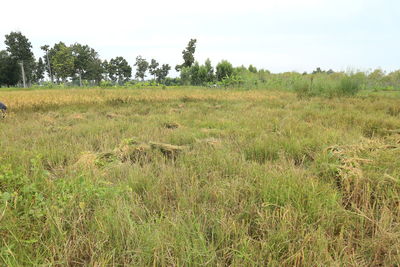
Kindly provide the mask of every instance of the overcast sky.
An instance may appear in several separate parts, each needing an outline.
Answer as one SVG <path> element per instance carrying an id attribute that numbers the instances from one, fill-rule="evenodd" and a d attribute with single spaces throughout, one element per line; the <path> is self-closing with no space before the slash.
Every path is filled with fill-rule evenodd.
<path id="1" fill-rule="evenodd" d="M 42 56 L 41 45 L 46 44 L 52 45 L 60 41 L 70 44 L 77 42 L 91 46 L 105 59 L 123 55 L 131 65 L 138 54 L 148 59 L 155 58 L 161 63 L 168 63 L 173 67 L 182 61 L 181 53 L 191 37 L 198 40 L 195 57 L 201 64 L 209 57 L 214 65 L 222 59 L 227 59 L 236 66 L 252 64 L 259 68 L 269 69 L 273 72 L 296 71 L 310 71 L 318 67 L 337 70 L 366 70 L 380 68 L 389 71 L 400 68 L 400 1 L 396 0 L 250 0 L 244 1 L 226 0 L 201 0 L 197 1 L 171 0 L 140 1 L 116 0 L 108 1 L 94 0 L 5 0 L 1 2 L 0 23 L 0 49 L 5 49 L 4 35 L 12 31 L 20 31 L 30 39 L 36 57 Z"/>

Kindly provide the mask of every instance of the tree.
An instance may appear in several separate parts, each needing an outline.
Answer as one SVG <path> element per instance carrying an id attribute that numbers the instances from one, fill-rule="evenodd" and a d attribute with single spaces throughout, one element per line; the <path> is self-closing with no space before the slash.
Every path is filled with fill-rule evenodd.
<path id="1" fill-rule="evenodd" d="M 0 51 L 0 86 L 4 85 L 8 87 L 16 85 L 19 82 L 20 78 L 20 68 L 16 59 L 11 57 L 11 56 L 8 52 L 3 50 L 4 51 Z"/>
<path id="2" fill-rule="evenodd" d="M 136 57 L 136 62 L 134 66 L 138 67 L 136 69 L 135 79 L 136 78 L 141 78 L 143 82 L 146 75 L 146 72 L 149 66 L 149 63 L 143 58 L 140 55 Z"/>
<path id="3" fill-rule="evenodd" d="M 187 67 L 183 67 L 182 69 L 181 67 L 180 74 L 181 84 L 184 85 L 190 85 L 191 83 L 191 68 Z"/>
<path id="4" fill-rule="evenodd" d="M 217 64 L 216 69 L 216 73 L 217 79 L 218 81 L 222 81 L 225 78 L 230 77 L 233 73 L 233 68 L 231 63 L 230 63 L 226 60 L 222 60 L 221 62 Z"/>
<path id="5" fill-rule="evenodd" d="M 114 60 L 114 58 L 110 60 L 110 61 L 107 65 L 107 69 L 109 77 L 113 82 L 117 82 L 120 84 L 129 80 L 132 75 L 132 69 L 129 65 L 127 61 L 122 57 L 116 57 Z"/>
<path id="6" fill-rule="evenodd" d="M 66 46 L 65 44 L 61 43 L 57 48 L 54 55 L 51 58 L 53 66 L 52 68 L 56 77 L 62 79 L 64 83 L 68 77 L 72 77 L 74 75 L 75 71 L 75 65 L 74 61 L 75 59 L 72 53 L 72 49 L 71 48 Z"/>
<path id="7" fill-rule="evenodd" d="M 253 73 L 257 73 L 257 68 L 250 64 L 248 68 L 249 71 Z"/>
<path id="8" fill-rule="evenodd" d="M 312 74 L 316 74 L 323 73 L 326 71 L 322 71 L 320 67 L 317 67 L 316 70 L 313 71 Z"/>
<path id="9" fill-rule="evenodd" d="M 205 62 L 204 68 L 205 67 L 207 73 L 206 82 L 213 82 L 215 77 L 214 76 L 214 68 L 212 67 L 210 59 L 207 59 Z"/>
<path id="10" fill-rule="evenodd" d="M 40 57 L 38 61 L 35 65 L 35 70 L 33 78 L 33 82 L 37 82 L 41 81 L 44 77 L 45 67 L 45 65 L 41 57 Z"/>
<path id="11" fill-rule="evenodd" d="M 153 75 L 154 79 L 156 78 L 157 70 L 157 69 L 159 65 L 159 63 L 154 59 L 152 59 L 150 64 L 148 68 L 151 75 Z"/>
<path id="12" fill-rule="evenodd" d="M 100 81 L 101 77 L 103 71 L 101 65 L 101 61 L 97 52 L 92 48 L 87 45 L 83 45 L 76 43 L 71 46 L 72 53 L 75 58 L 74 62 L 74 66 L 75 70 L 79 77 L 80 85 L 82 85 L 81 79 L 90 80 L 94 80 L 98 82 Z"/>
<path id="13" fill-rule="evenodd" d="M 107 60 L 103 60 L 105 61 L 101 62 L 102 72 L 102 76 L 106 79 L 104 80 L 108 80 L 109 76 L 109 64 Z"/>
<path id="14" fill-rule="evenodd" d="M 182 51 L 184 63 L 175 67 L 176 71 L 180 71 L 182 68 L 187 67 L 191 67 L 195 61 L 194 56 L 194 55 L 196 48 L 196 44 L 197 40 L 195 39 L 191 39 L 188 44 L 185 50 Z"/>
<path id="15" fill-rule="evenodd" d="M 98 58 L 96 58 L 89 62 L 84 78 L 89 80 L 93 80 L 98 84 L 100 84 L 100 82 L 103 78 L 103 75 L 105 71 L 104 69 L 102 60 Z"/>
<path id="16" fill-rule="evenodd" d="M 160 69 L 159 67 L 156 71 L 157 82 L 162 83 L 164 82 L 168 74 L 171 69 L 171 65 L 170 67 L 169 64 L 163 64 Z"/>
<path id="17" fill-rule="evenodd" d="M 190 68 L 190 81 L 191 85 L 201 85 L 202 82 L 200 76 L 199 72 L 200 70 L 200 66 L 198 62 L 196 61 L 191 67 L 187 67 Z"/>
<path id="18" fill-rule="evenodd" d="M 50 64 L 49 56 L 48 52 L 49 54 L 49 45 L 43 45 L 42 47 L 41 45 L 41 50 L 43 50 L 44 51 L 46 55 L 45 59 L 46 69 L 52 83 L 53 81 L 53 77 Z"/>
<path id="19" fill-rule="evenodd" d="M 28 39 L 20 32 L 12 32 L 5 36 L 5 43 L 7 47 L 6 49 L 10 54 L 11 57 L 18 61 L 17 62 L 22 64 L 28 83 L 32 80 L 35 62 L 34 57 L 32 50 L 32 46 Z"/>

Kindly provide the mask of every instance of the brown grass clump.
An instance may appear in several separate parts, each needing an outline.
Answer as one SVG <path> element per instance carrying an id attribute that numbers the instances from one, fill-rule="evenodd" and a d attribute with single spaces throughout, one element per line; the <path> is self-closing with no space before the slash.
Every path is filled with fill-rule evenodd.
<path id="1" fill-rule="evenodd" d="M 169 144 L 154 142 L 150 142 L 150 145 L 152 149 L 159 150 L 162 154 L 168 158 L 174 159 L 179 154 L 185 150 L 187 148 L 184 146 L 178 146 Z"/>
<path id="2" fill-rule="evenodd" d="M 89 169 L 93 168 L 94 165 L 95 167 L 95 163 L 97 158 L 97 154 L 89 151 L 87 151 L 82 153 L 78 160 L 75 164 L 75 166 L 81 168 L 85 169 Z"/>
<path id="3" fill-rule="evenodd" d="M 396 149 L 399 147 L 395 145 L 386 143 L 387 139 L 373 139 L 363 138 L 360 143 L 352 145 L 332 146 L 327 149 L 333 156 L 339 160 L 340 164 L 337 170 L 337 185 L 344 194 L 343 205 L 347 208 L 353 207 L 365 209 L 372 208 L 373 203 L 372 199 L 376 193 L 374 191 L 377 184 L 373 179 L 364 173 L 365 166 L 375 163 L 372 154 L 377 151 Z"/>
<path id="4" fill-rule="evenodd" d="M 118 159 L 122 162 L 127 162 L 136 163 L 142 161 L 148 161 L 150 158 L 151 147 L 147 144 L 138 142 L 133 139 L 127 139 L 122 141 L 120 145 L 116 148 L 115 147 L 114 152 Z"/>

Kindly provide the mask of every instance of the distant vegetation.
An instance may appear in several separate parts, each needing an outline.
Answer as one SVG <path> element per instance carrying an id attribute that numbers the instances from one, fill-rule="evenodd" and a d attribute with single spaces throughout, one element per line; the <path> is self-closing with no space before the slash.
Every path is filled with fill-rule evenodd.
<path id="1" fill-rule="evenodd" d="M 177 78 L 167 77 L 172 67 L 168 64 L 161 64 L 154 58 L 149 61 L 141 56 L 137 56 L 134 66 L 130 66 L 125 58 L 118 56 L 109 60 L 102 60 L 97 52 L 91 47 L 77 43 L 68 46 L 62 42 L 57 43 L 52 46 L 46 45 L 41 46 L 44 55 L 36 60 L 32 52 L 32 46 L 28 39 L 19 32 L 12 32 L 5 36 L 6 50 L 0 51 L 0 86 L 23 86 L 22 71 L 24 71 L 27 86 L 49 88 L 77 86 L 124 87 L 140 87 L 164 85 L 169 86 L 207 86 L 231 88 L 256 89 L 254 88 L 293 90 L 301 97 L 324 96 L 330 97 L 355 95 L 359 90 L 400 90 L 400 70 L 388 73 L 378 69 L 368 73 L 355 71 L 351 72 L 336 72 L 332 70 L 325 71 L 318 68 L 310 74 L 304 73 L 290 72 L 275 74 L 263 69 L 258 69 L 252 65 L 235 67 L 227 60 L 223 60 L 214 66 L 209 58 L 202 64 L 195 60 L 195 56 L 197 39 L 191 39 L 182 53 L 183 63 L 174 67 L 181 75 Z"/>

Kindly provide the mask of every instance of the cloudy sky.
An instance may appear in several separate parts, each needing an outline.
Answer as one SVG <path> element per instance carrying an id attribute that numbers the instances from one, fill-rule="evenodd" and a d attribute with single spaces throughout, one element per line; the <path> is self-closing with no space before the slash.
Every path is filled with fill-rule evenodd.
<path id="1" fill-rule="evenodd" d="M 40 46 L 44 44 L 53 44 L 60 41 L 70 44 L 77 42 L 96 48 L 103 60 L 122 55 L 132 64 L 138 55 L 174 66 L 182 61 L 181 52 L 191 38 L 196 38 L 198 42 L 195 57 L 201 63 L 209 57 L 214 65 L 222 59 L 227 59 L 236 66 L 250 64 L 276 72 L 291 71 L 310 71 L 318 67 L 337 70 L 365 70 L 380 68 L 389 71 L 400 68 L 400 1 L 396 0 L 253 0 L 242 1 L 230 0 L 202 0 L 198 1 L 170 0 L 137 1 L 121 0 L 104 1 L 100 0 L 5 0 L 1 3 L 0 22 L 0 49 L 5 49 L 4 35 L 12 31 L 20 31 L 30 39 L 37 57 L 42 56 Z"/>

